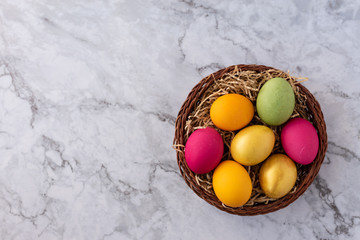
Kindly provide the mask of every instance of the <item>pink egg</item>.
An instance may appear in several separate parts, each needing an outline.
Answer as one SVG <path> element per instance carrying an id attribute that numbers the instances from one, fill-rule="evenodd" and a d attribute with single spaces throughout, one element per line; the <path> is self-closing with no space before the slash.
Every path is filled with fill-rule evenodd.
<path id="1" fill-rule="evenodd" d="M 222 157 L 224 149 L 224 145 L 223 140 L 221 136 L 215 129 L 209 127 L 204 129 L 199 129 L 193 132 L 188 139 L 185 146 L 185 158 L 187 163 L 189 167 L 194 173 L 201 174 L 207 173 L 214 169 L 219 163 Z"/>
<path id="2" fill-rule="evenodd" d="M 308 121 L 304 119 L 300 118 L 294 118 L 287 123 L 282 130 L 281 135 L 281 142 L 284 149 L 287 155 L 293 160 L 298 163 L 306 165 L 312 163 L 316 157 L 318 151 L 319 145 L 319 141 L 317 132 L 314 126 Z"/>

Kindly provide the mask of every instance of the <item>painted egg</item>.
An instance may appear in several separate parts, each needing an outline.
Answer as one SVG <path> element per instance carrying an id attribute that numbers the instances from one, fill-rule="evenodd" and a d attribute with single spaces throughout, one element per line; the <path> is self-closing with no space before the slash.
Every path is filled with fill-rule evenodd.
<path id="1" fill-rule="evenodd" d="M 188 166 L 194 173 L 199 174 L 203 174 L 209 172 L 215 168 L 219 163 L 222 157 L 224 149 L 224 145 L 223 140 L 221 136 L 215 129 L 209 127 L 204 129 L 199 129 L 193 132 L 188 139 L 185 146 L 185 158 Z"/>
<path id="2" fill-rule="evenodd" d="M 295 163 L 287 156 L 283 154 L 274 154 L 269 157 L 262 165 L 260 169 L 259 176 L 260 185 L 262 189 L 267 196 L 271 198 L 277 199 L 282 197 L 289 193 L 295 184 L 297 177 L 297 171 Z"/>
<path id="3" fill-rule="evenodd" d="M 258 114 L 262 121 L 271 126 L 276 126 L 280 125 L 284 123 L 289 119 L 293 112 L 295 105 L 295 96 L 292 88 L 290 84 L 285 79 L 281 78 L 272 78 L 263 85 L 258 94 L 256 102 L 256 107 Z"/>
<path id="4" fill-rule="evenodd" d="M 250 100 L 243 96 L 238 94 L 227 94 L 222 96 L 215 100 L 211 107 L 210 111 L 210 115 L 211 119 L 215 126 L 219 128 L 224 130 L 231 131 L 237 130 L 249 124 L 252 119 L 254 115 L 254 107 Z"/>
<path id="5" fill-rule="evenodd" d="M 252 189 L 252 185 L 250 177 L 248 173 L 245 168 L 238 163 L 234 161 L 230 160 L 226 160 L 219 164 L 219 166 L 215 169 L 212 182 L 215 194 L 221 202 L 228 206 L 233 207 L 239 207 L 245 204 L 249 199 L 251 195 Z"/>
<path id="6" fill-rule="evenodd" d="M 319 140 L 317 132 L 314 126 L 308 121 L 302 118 L 294 118 L 289 121 L 284 127 L 281 132 L 281 141 L 283 148 L 288 156 L 293 160 L 298 163 L 306 165 L 312 163 L 316 157 L 318 152 L 319 146 Z"/>
<path id="7" fill-rule="evenodd" d="M 271 153 L 275 143 L 275 136 L 273 132 L 270 128 L 263 125 L 254 125 L 245 128 L 241 130 L 236 134 L 231 143 L 231 154 L 234 160 L 244 165 L 249 166 L 255 165 L 265 160 Z"/>

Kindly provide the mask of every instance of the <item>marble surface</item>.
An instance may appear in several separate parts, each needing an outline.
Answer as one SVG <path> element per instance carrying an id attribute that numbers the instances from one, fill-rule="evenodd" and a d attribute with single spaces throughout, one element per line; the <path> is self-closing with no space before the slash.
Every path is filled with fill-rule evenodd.
<path id="1" fill-rule="evenodd" d="M 0 240 L 43 239 L 249 239 L 360 239 L 360 181 L 360 127 L 360 0 L 303 1 L 299 0 L 283 1 L 135 0 L 0 0 Z M 248 217 L 233 216 L 219 211 L 196 196 L 187 186 L 179 174 L 172 142 L 176 115 L 191 88 L 204 76 L 223 67 L 240 63 L 263 64 L 290 71 L 293 75 L 310 78 L 304 85 L 316 96 L 322 107 L 328 128 L 329 146 L 325 161 L 317 178 L 305 194 L 287 208 L 264 216 Z"/>

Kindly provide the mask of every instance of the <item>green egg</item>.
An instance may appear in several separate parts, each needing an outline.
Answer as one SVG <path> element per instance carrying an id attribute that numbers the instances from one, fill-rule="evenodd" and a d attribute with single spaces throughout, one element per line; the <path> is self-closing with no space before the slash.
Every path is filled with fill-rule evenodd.
<path id="1" fill-rule="evenodd" d="M 293 112 L 295 105 L 295 96 L 292 88 L 290 84 L 285 79 L 281 78 L 272 78 L 264 84 L 260 90 L 256 100 L 256 104 L 257 112 L 262 121 L 271 126 L 276 126 L 280 125 L 284 123 L 289 119 Z"/>

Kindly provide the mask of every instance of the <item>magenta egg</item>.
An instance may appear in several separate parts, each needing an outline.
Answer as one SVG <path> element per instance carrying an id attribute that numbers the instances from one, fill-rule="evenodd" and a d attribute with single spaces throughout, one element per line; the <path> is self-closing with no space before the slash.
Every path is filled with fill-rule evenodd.
<path id="1" fill-rule="evenodd" d="M 317 132 L 314 126 L 307 120 L 300 118 L 294 118 L 289 121 L 284 127 L 281 132 L 281 142 L 284 150 L 289 157 L 296 162 L 304 165 L 312 163 L 316 157 L 319 147 L 319 140 Z"/>
<path id="2" fill-rule="evenodd" d="M 209 127 L 204 129 L 199 129 L 193 132 L 188 139 L 185 146 L 185 157 L 187 164 L 192 171 L 197 174 L 202 174 L 207 173 L 214 169 L 219 163 L 222 157 L 224 149 L 224 145 L 223 140 L 221 136 L 215 129 Z"/>

